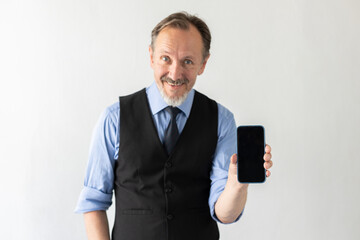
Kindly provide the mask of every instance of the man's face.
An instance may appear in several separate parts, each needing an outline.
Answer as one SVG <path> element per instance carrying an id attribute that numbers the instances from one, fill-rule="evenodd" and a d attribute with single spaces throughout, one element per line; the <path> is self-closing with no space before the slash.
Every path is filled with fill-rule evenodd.
<path id="1" fill-rule="evenodd" d="M 151 66 L 154 72 L 155 81 L 166 102 L 170 105 L 178 106 L 185 100 L 187 93 L 191 90 L 195 83 L 197 75 L 203 74 L 208 57 L 203 60 L 203 45 L 201 36 L 197 29 L 193 26 L 191 24 L 189 29 L 185 30 L 169 27 L 164 28 L 158 35 L 154 44 L 154 49 L 149 48 L 150 54 Z"/>

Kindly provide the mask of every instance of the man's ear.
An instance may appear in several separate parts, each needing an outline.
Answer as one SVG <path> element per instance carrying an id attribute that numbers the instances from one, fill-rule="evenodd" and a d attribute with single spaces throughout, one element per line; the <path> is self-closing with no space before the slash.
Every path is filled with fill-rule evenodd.
<path id="1" fill-rule="evenodd" d="M 204 60 L 200 69 L 198 73 L 198 75 L 200 75 L 204 72 L 205 68 L 205 67 L 210 56 L 210 53 Z"/>
<path id="2" fill-rule="evenodd" d="M 150 61 L 150 65 L 152 69 L 154 64 L 153 58 L 153 55 L 154 53 L 151 45 L 149 45 L 149 49 Z"/>

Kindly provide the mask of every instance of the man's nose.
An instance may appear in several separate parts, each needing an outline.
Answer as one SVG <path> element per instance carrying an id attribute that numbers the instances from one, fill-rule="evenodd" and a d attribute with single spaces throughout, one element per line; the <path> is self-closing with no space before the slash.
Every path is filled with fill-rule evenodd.
<path id="1" fill-rule="evenodd" d="M 169 69 L 169 74 L 167 75 L 175 81 L 182 78 L 182 67 L 180 63 L 174 61 L 171 65 Z"/>

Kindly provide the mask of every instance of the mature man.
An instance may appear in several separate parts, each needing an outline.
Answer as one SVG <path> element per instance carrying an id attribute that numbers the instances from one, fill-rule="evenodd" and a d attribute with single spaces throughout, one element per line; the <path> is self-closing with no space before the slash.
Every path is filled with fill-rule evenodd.
<path id="1" fill-rule="evenodd" d="M 109 106 L 101 117 L 94 131 L 85 183 L 76 211 L 84 213 L 87 232 L 89 239 L 109 239 L 108 221 L 105 210 L 111 205 L 112 191 L 115 190 L 116 208 L 115 221 L 111 239 L 139 240 L 144 239 L 167 239 L 171 240 L 198 239 L 214 240 L 220 238 L 216 222 L 229 223 L 236 221 L 240 216 L 245 206 L 248 185 L 238 183 L 236 173 L 236 127 L 233 114 L 221 105 L 193 89 L 197 76 L 203 74 L 209 55 L 211 36 L 208 27 L 202 20 L 186 13 L 174 13 L 163 20 L 152 30 L 152 41 L 149 49 L 151 66 L 154 72 L 155 83 L 149 87 L 133 94 L 120 98 L 120 102 Z M 268 170 L 272 165 L 270 145 L 265 147 L 264 166 Z M 267 170 L 267 177 L 271 173 Z"/>

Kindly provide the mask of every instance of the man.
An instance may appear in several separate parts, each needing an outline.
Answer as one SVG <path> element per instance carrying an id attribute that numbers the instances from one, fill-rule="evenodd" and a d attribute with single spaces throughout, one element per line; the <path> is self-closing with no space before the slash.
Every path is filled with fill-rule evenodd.
<path id="1" fill-rule="evenodd" d="M 208 27 L 202 20 L 186 13 L 174 13 L 163 20 L 152 30 L 152 41 L 149 49 L 151 66 L 154 72 L 155 83 L 149 87 L 136 93 L 120 98 L 120 102 L 108 107 L 101 117 L 94 132 L 85 184 L 76 211 L 84 213 L 88 239 L 109 239 L 108 221 L 105 210 L 111 205 L 112 191 L 115 190 L 116 210 L 114 227 L 112 233 L 112 239 L 140 240 L 145 239 L 188 239 L 220 239 L 216 222 L 231 223 L 238 220 L 245 206 L 248 185 L 237 182 L 236 145 L 236 127 L 233 114 L 216 102 L 193 90 L 197 76 L 203 73 L 209 57 L 211 37 Z M 264 167 L 268 169 L 272 166 L 270 146 L 266 146 L 264 158 L 265 162 Z M 267 176 L 271 173 L 267 170 Z"/>

